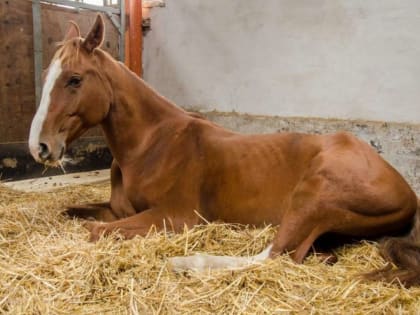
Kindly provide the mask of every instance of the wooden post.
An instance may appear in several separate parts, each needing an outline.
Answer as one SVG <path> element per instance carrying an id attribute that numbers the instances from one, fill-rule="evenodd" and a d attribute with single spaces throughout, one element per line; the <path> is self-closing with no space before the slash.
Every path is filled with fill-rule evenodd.
<path id="1" fill-rule="evenodd" d="M 142 0 L 126 0 L 127 27 L 126 36 L 125 58 L 125 62 L 128 67 L 139 76 L 143 75 L 142 74 Z"/>

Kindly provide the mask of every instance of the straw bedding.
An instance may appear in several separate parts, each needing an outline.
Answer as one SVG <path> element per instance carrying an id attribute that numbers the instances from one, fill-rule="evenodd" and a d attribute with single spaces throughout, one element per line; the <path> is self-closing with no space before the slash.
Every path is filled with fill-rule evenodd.
<path id="1" fill-rule="evenodd" d="M 110 192 L 108 184 L 77 186 L 45 193 L 23 193 L 10 190 L 0 185 L 0 313 L 29 314 L 192 314 L 281 314 L 285 313 L 302 314 L 370 314 L 420 314 L 420 288 L 404 289 L 397 283 L 363 282 L 357 274 L 385 265 L 384 261 L 378 256 L 376 244 L 366 242 L 342 247 L 336 252 L 340 261 L 334 265 L 329 266 L 319 262 L 315 257 L 309 257 L 303 265 L 296 265 L 286 255 L 259 265 L 241 270 L 175 274 L 168 269 L 166 257 L 203 252 L 224 255 L 253 255 L 263 250 L 273 237 L 274 228 L 256 229 L 229 225 L 213 224 L 198 227 L 180 234 L 150 232 L 147 238 L 138 237 L 129 241 L 120 241 L 115 234 L 94 244 L 87 242 L 88 234 L 79 221 L 66 218 L 59 213 L 66 205 L 107 200 Z"/>

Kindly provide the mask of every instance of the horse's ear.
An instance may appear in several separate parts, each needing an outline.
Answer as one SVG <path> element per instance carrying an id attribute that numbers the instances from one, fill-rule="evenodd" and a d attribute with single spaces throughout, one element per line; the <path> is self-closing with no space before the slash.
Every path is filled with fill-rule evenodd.
<path id="1" fill-rule="evenodd" d="M 96 21 L 83 42 L 83 47 L 90 53 L 96 48 L 100 46 L 102 43 L 104 39 L 105 29 L 104 22 L 102 17 L 99 13 L 96 18 Z"/>
<path id="2" fill-rule="evenodd" d="M 76 37 L 80 37 L 80 30 L 78 25 L 73 21 L 69 21 L 69 27 L 63 41 L 65 41 Z"/>

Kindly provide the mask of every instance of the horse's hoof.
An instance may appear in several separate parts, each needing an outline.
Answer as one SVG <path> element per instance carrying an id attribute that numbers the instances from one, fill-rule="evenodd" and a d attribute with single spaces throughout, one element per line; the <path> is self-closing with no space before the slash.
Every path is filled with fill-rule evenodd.
<path id="1" fill-rule="evenodd" d="M 100 238 L 101 236 L 105 234 L 106 230 L 104 224 L 96 222 L 88 221 L 84 221 L 82 224 L 83 227 L 87 229 L 90 233 L 89 240 L 89 242 L 97 242 Z"/>
<path id="2" fill-rule="evenodd" d="M 87 220 L 82 222 L 82 226 L 91 232 L 95 229 L 94 228 L 99 224 L 97 222 L 89 221 Z"/>

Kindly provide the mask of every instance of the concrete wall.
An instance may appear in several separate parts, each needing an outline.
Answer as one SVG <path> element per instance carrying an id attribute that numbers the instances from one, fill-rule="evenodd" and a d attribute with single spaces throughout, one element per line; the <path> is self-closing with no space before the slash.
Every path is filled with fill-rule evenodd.
<path id="1" fill-rule="evenodd" d="M 420 0 L 263 0 L 167 0 L 165 8 L 151 9 L 152 29 L 145 38 L 144 57 L 144 78 L 160 92 L 180 105 L 191 106 L 204 110 L 234 111 L 254 114 L 311 117 L 332 117 L 337 118 L 420 123 Z"/>

